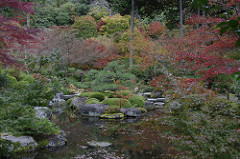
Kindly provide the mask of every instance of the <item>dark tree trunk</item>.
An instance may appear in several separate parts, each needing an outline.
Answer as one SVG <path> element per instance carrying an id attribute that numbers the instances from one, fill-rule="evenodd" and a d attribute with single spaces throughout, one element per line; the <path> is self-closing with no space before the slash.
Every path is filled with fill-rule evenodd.
<path id="1" fill-rule="evenodd" d="M 134 0 L 132 0 L 132 4 L 131 17 L 131 32 L 130 47 L 130 66 L 134 65 L 133 64 L 133 56 L 134 52 L 133 47 L 133 43 L 134 29 Z"/>

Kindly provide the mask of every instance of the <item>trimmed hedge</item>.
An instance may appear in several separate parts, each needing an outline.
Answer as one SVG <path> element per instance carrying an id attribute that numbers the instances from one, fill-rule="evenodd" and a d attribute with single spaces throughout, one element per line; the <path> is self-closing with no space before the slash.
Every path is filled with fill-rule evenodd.
<path id="1" fill-rule="evenodd" d="M 123 103 L 122 108 L 131 108 L 132 106 L 130 102 L 131 101 L 124 99 L 125 100 L 123 101 L 122 101 L 123 99 L 119 98 L 107 98 L 109 99 L 104 99 L 106 100 L 102 101 L 102 104 L 105 104 L 111 106 L 120 106 L 120 102 L 124 102 Z"/>
<path id="2" fill-rule="evenodd" d="M 96 98 L 90 98 L 86 100 L 85 102 L 86 106 L 88 104 L 100 104 L 100 101 Z"/>
<path id="3" fill-rule="evenodd" d="M 106 107 L 105 109 L 105 113 L 108 114 L 119 113 L 120 111 L 120 107 L 118 106 L 109 106 L 111 107 Z"/>
<path id="4" fill-rule="evenodd" d="M 88 97 L 93 98 L 95 98 L 99 100 L 99 101 L 103 101 L 105 98 L 104 94 L 100 92 L 94 92 L 93 94 Z"/>
<path id="5" fill-rule="evenodd" d="M 133 95 L 132 95 L 129 100 L 131 103 L 133 107 L 142 107 L 142 109 L 145 105 L 145 100 L 143 96 L 139 95 L 135 95 L 137 94 Z"/>

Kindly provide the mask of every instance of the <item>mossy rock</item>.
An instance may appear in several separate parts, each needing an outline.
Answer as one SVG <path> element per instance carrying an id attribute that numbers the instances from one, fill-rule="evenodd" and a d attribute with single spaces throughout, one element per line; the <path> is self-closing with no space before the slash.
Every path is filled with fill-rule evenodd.
<path id="1" fill-rule="evenodd" d="M 96 98 L 90 98 L 85 101 L 85 105 L 90 104 L 100 104 L 101 102 Z"/>
<path id="2" fill-rule="evenodd" d="M 131 108 L 132 106 L 129 100 L 120 98 L 109 98 L 105 99 L 103 102 L 102 100 L 102 104 L 108 105 L 111 106 L 120 106 L 120 103 L 122 103 L 122 108 Z"/>
<path id="3" fill-rule="evenodd" d="M 89 97 L 96 92 L 85 92 L 83 93 L 78 96 L 85 97 Z"/>
<path id="4" fill-rule="evenodd" d="M 146 113 L 148 111 L 144 108 L 136 108 L 139 109 L 142 113 Z"/>
<path id="5" fill-rule="evenodd" d="M 38 143 L 38 148 L 46 148 L 49 143 L 49 140 L 45 139 L 46 140 L 43 140 L 39 142 Z"/>
<path id="6" fill-rule="evenodd" d="M 100 101 L 103 101 L 105 98 L 104 94 L 100 92 L 86 92 L 79 95 L 79 96 L 92 98 L 96 98 Z"/>
<path id="7" fill-rule="evenodd" d="M 118 106 L 110 106 L 105 108 L 105 113 L 108 114 L 119 113 L 120 111 L 120 107 Z"/>
<path id="8" fill-rule="evenodd" d="M 69 106 L 71 106 L 72 103 L 72 99 L 74 98 L 71 98 L 66 101 Z"/>
<path id="9" fill-rule="evenodd" d="M 124 118 L 124 114 L 122 113 L 116 113 L 112 114 L 104 114 L 101 116 L 100 117 L 100 118 L 105 119 L 120 119 Z"/>
<path id="10" fill-rule="evenodd" d="M 100 101 L 103 101 L 105 98 L 104 94 L 100 92 L 95 92 L 88 97 L 92 98 L 96 98 Z"/>
<path id="11" fill-rule="evenodd" d="M 139 107 L 143 108 L 145 105 L 145 100 L 143 96 L 139 95 L 135 95 L 137 94 L 133 95 L 129 98 L 129 100 L 131 103 L 133 107 Z"/>

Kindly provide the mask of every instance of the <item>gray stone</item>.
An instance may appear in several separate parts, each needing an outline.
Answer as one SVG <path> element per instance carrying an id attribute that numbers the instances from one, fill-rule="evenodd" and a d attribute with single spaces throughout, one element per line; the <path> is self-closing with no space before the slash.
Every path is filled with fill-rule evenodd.
<path id="1" fill-rule="evenodd" d="M 50 120 L 51 120 L 52 116 L 52 114 L 51 110 L 47 107 L 34 107 L 34 109 L 36 112 L 36 117 L 41 118 L 46 118 Z"/>
<path id="2" fill-rule="evenodd" d="M 74 94 L 70 95 L 64 95 L 62 96 L 64 100 L 66 100 L 70 99 L 79 95 L 80 94 Z"/>
<path id="3" fill-rule="evenodd" d="M 61 147 L 65 145 L 66 145 L 67 141 L 67 139 L 61 135 L 60 134 L 56 134 L 52 136 L 47 140 L 49 140 L 49 144 L 46 146 L 49 148 L 54 148 Z"/>
<path id="4" fill-rule="evenodd" d="M 68 105 L 66 101 L 65 100 L 59 101 L 53 101 L 53 100 L 49 102 L 49 107 L 52 108 L 52 112 L 55 114 L 61 114 L 63 111 L 64 110 L 68 107 Z"/>
<path id="5" fill-rule="evenodd" d="M 146 101 L 145 100 L 145 104 L 144 108 L 149 111 L 152 110 L 158 109 L 156 107 L 156 105 L 154 105 L 154 102 Z"/>
<path id="6" fill-rule="evenodd" d="M 137 108 L 122 108 L 121 107 L 120 112 L 124 114 L 124 116 L 129 117 L 141 117 L 142 116 L 142 112 Z"/>
<path id="7" fill-rule="evenodd" d="M 152 102 L 165 102 L 166 100 L 166 98 L 148 98 L 147 101 Z"/>
<path id="8" fill-rule="evenodd" d="M 164 106 L 166 104 L 162 102 L 157 102 L 153 104 L 156 106 Z"/>
<path id="9" fill-rule="evenodd" d="M 105 113 L 105 108 L 109 106 L 105 105 L 99 104 L 87 104 L 89 105 L 84 105 L 80 106 L 76 109 L 76 113 L 79 114 L 81 114 L 83 116 L 95 117 L 99 117 Z"/>
<path id="10" fill-rule="evenodd" d="M 182 106 L 179 102 L 175 101 L 174 101 L 172 102 L 171 102 L 168 104 L 171 111 L 177 111 L 181 110 Z"/>
<path id="11" fill-rule="evenodd" d="M 154 98 L 159 98 L 163 96 L 163 92 L 161 91 L 154 91 L 151 93 L 151 97 Z"/>
<path id="12" fill-rule="evenodd" d="M 19 152 L 25 152 L 34 151 L 38 145 L 37 143 L 32 137 L 28 136 L 21 136 L 17 137 L 12 135 L 6 134 L 2 135 L 1 134 L 1 139 L 6 140 L 11 142 L 10 146 L 8 146 L 9 153 L 10 152 L 14 152 L 12 151 Z"/>
<path id="13" fill-rule="evenodd" d="M 88 145 L 94 147 L 98 147 L 102 148 L 107 147 L 113 145 L 110 143 L 106 142 L 102 142 L 90 141 L 92 142 L 87 142 Z"/>
<path id="14" fill-rule="evenodd" d="M 71 107 L 75 109 L 76 108 L 81 106 L 85 104 L 85 102 L 87 99 L 87 97 L 74 97 L 71 102 Z"/>
<path id="15" fill-rule="evenodd" d="M 142 94 L 144 95 L 142 96 L 147 97 L 149 97 L 153 94 L 150 92 L 146 92 Z"/>

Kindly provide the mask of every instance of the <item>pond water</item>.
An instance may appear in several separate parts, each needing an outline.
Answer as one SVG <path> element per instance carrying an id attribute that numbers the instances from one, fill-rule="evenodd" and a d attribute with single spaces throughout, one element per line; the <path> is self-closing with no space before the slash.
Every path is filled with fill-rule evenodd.
<path id="1" fill-rule="evenodd" d="M 69 118 L 70 114 L 66 112 L 53 118 L 53 122 L 60 126 L 61 129 L 65 131 L 68 144 L 64 147 L 53 150 L 41 150 L 36 153 L 34 159 L 122 159 L 136 159 L 167 158 L 171 158 L 171 154 L 174 154 L 168 142 L 160 137 L 160 133 L 166 129 L 168 129 L 164 126 L 157 123 L 156 117 L 153 117 L 153 115 L 149 115 L 141 119 L 126 119 L 121 121 L 111 120 L 113 121 L 106 120 L 102 120 L 95 118 L 87 118 L 73 119 Z M 104 148 L 89 146 L 88 142 L 92 141 L 99 142 L 106 142 L 112 145 Z"/>

